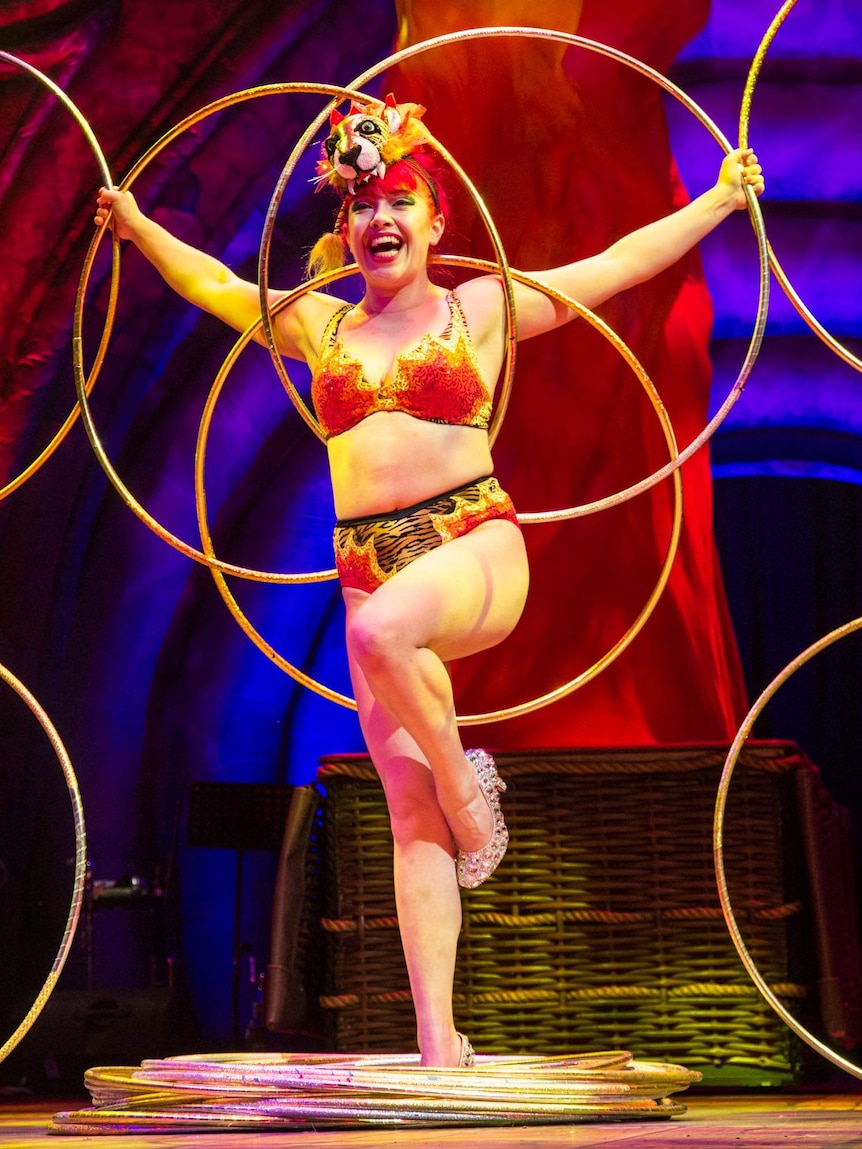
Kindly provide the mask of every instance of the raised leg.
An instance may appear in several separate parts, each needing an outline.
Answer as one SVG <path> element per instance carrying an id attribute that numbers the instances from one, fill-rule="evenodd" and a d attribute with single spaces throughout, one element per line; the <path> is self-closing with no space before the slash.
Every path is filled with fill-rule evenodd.
<path id="1" fill-rule="evenodd" d="M 529 580 L 522 536 L 513 524 L 499 520 L 485 523 L 467 535 L 426 554 L 368 596 L 356 591 L 344 591 L 348 607 L 347 642 L 352 661 L 360 668 L 373 696 L 415 740 L 432 772 L 438 800 L 458 849 L 476 851 L 486 844 L 492 831 L 491 812 L 479 789 L 473 768 L 466 760 L 459 735 L 447 662 L 497 644 L 512 630 L 522 610 Z"/>

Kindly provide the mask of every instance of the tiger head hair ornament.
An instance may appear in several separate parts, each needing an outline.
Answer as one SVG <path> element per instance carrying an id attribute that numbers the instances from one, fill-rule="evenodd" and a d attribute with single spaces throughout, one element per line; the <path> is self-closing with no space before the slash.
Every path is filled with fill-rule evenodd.
<path id="1" fill-rule="evenodd" d="M 332 231 L 326 233 L 315 243 L 308 257 L 306 271 L 309 278 L 343 266 L 346 252 L 346 234 L 345 211 L 348 197 L 354 195 L 357 189 L 375 178 L 384 179 L 388 168 L 402 160 L 415 166 L 414 155 L 425 151 L 431 137 L 421 122 L 426 107 L 413 103 L 397 104 L 391 92 L 384 101 L 371 101 L 363 105 L 353 102 L 347 116 L 333 110 L 330 119 L 330 133 L 322 146 L 323 153 L 316 170 L 316 191 L 328 185 L 342 195 L 342 203 Z M 417 166 L 416 171 L 429 187 L 435 206 L 439 208 L 438 190 L 429 175 Z"/>
<path id="2" fill-rule="evenodd" d="M 317 183 L 319 188 L 327 184 L 343 194 L 353 194 L 356 187 L 375 177 L 384 178 L 387 167 L 428 143 L 429 137 L 420 120 L 426 108 L 416 103 L 397 104 L 391 92 L 384 101 L 372 101 L 364 105 L 352 104 L 350 112 L 345 116 L 334 110 L 330 118 L 330 133 L 323 145 L 324 154 L 317 166 Z"/>

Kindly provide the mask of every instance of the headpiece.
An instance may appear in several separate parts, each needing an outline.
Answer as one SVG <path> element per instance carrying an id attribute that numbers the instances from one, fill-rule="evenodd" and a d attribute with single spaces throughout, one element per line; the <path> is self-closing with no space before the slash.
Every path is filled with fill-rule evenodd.
<path id="1" fill-rule="evenodd" d="M 384 101 L 371 101 L 364 105 L 353 103 L 346 117 L 335 110 L 330 117 L 330 134 L 323 144 L 324 157 L 317 164 L 318 187 L 328 184 L 344 194 L 353 194 L 356 187 L 376 177 L 383 178 L 388 166 L 421 148 L 430 139 L 420 120 L 425 111 L 424 106 L 413 103 L 397 104 L 391 92 Z"/>

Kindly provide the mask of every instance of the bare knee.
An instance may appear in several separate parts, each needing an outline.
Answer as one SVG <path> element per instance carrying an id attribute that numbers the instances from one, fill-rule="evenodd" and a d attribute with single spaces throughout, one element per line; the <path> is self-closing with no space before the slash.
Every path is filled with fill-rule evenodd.
<path id="1" fill-rule="evenodd" d="M 405 646 L 404 633 L 404 621 L 388 611 L 377 609 L 370 600 L 349 619 L 346 634 L 346 639 L 351 654 L 366 675 L 372 678 L 389 672 L 396 673 L 401 664 Z"/>

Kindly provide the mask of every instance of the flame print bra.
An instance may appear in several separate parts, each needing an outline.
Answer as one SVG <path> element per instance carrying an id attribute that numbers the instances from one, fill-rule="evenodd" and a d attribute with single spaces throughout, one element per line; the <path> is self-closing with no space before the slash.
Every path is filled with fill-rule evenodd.
<path id="1" fill-rule="evenodd" d="M 344 348 L 337 333 L 343 316 L 353 307 L 350 303 L 336 311 L 324 331 L 319 358 L 312 379 L 312 401 L 326 439 L 344 433 L 375 412 L 398 411 L 428 422 L 488 429 L 491 411 L 491 397 L 483 381 L 460 302 L 454 291 L 446 295 L 451 318 L 441 335 L 425 334 L 416 347 L 397 355 L 390 371 L 378 385 L 371 384 L 365 376 L 362 363 Z"/>

